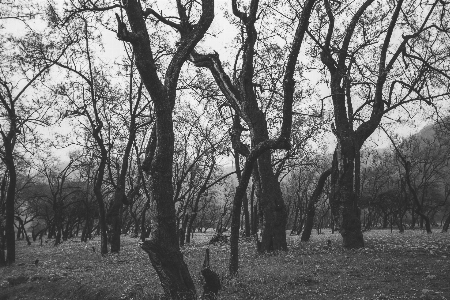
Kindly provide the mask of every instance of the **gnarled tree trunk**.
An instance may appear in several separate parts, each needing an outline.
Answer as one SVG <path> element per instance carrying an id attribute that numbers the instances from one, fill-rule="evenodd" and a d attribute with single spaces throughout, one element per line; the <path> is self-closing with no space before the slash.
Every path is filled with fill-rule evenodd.
<path id="1" fill-rule="evenodd" d="M 166 296 L 171 299 L 196 299 L 195 287 L 179 247 L 177 230 L 175 205 L 173 197 L 172 168 L 174 149 L 174 132 L 172 115 L 175 104 L 177 85 L 182 66 L 196 45 L 201 40 L 211 24 L 214 17 L 214 0 L 202 0 L 202 13 L 196 24 L 191 23 L 185 8 L 181 1 L 177 1 L 178 14 L 180 19 L 178 24 L 169 21 L 150 9 L 145 11 L 141 6 L 141 1 L 135 0 L 124 1 L 125 9 L 131 28 L 130 32 L 117 14 L 118 28 L 118 38 L 132 44 L 136 60 L 136 65 L 143 83 L 149 93 L 155 108 L 155 129 L 152 134 L 153 141 L 146 157 L 147 162 L 145 171 L 150 174 L 150 193 L 156 205 L 156 217 L 150 240 L 143 242 L 142 249 L 148 253 L 151 262 L 157 273 Z M 165 74 L 164 83 L 160 80 L 150 43 L 150 38 L 145 21 L 148 15 L 165 20 L 165 24 L 173 27 L 182 35 Z"/>

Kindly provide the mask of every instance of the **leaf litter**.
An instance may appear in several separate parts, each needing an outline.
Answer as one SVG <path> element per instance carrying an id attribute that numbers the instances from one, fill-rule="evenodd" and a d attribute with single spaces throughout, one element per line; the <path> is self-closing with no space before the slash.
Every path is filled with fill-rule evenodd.
<path id="1" fill-rule="evenodd" d="M 309 242 L 300 242 L 300 236 L 288 236 L 289 250 L 266 254 L 257 254 L 253 238 L 242 239 L 240 243 L 240 270 L 238 276 L 232 279 L 227 277 L 229 250 L 229 244 L 213 246 L 207 244 L 207 235 L 195 234 L 192 243 L 181 248 L 199 292 L 202 284 L 200 273 L 205 248 L 211 248 L 211 265 L 222 279 L 224 287 L 218 299 L 407 299 L 450 299 L 450 235 L 445 233 L 427 234 L 418 230 L 410 230 L 402 234 L 383 229 L 364 232 L 365 248 L 348 250 L 341 247 L 342 239 L 338 233 L 332 234 L 328 231 L 321 235 L 314 234 Z M 28 246 L 22 240 L 17 243 L 17 261 L 15 265 L 0 269 L 0 299 L 161 299 L 162 290 L 159 281 L 147 255 L 138 247 L 138 239 L 123 236 L 121 253 L 102 256 L 98 252 L 100 244 L 98 238 L 81 244 L 78 240 L 67 241 L 54 248 L 50 241 L 42 246 L 37 243 Z M 18 284 L 10 284 L 17 279 L 22 281 Z"/>

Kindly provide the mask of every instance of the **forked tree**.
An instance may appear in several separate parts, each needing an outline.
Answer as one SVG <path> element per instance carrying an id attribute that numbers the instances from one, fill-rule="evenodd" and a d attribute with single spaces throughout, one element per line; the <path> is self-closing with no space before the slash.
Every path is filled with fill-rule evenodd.
<path id="1" fill-rule="evenodd" d="M 335 194 L 339 204 L 340 230 L 343 240 L 343 246 L 347 248 L 358 248 L 364 246 L 358 203 L 360 184 L 360 149 L 364 143 L 378 127 L 383 117 L 399 107 L 403 107 L 412 101 L 422 101 L 428 104 L 446 94 L 441 79 L 448 79 L 448 75 L 440 69 L 448 59 L 442 51 L 444 45 L 442 37 L 449 32 L 447 8 L 448 3 L 440 0 L 429 1 L 403 0 L 383 2 L 376 2 L 372 0 L 353 2 L 347 5 L 337 1 L 323 0 L 323 6 L 326 13 L 319 12 L 319 20 L 309 34 L 316 46 L 315 51 L 319 52 L 322 65 L 326 70 L 334 111 L 334 126 L 333 130 L 338 142 L 337 148 L 339 173 Z M 348 12 L 353 12 L 348 22 Z"/>
<path id="2" fill-rule="evenodd" d="M 289 149 L 292 124 L 294 93 L 296 87 L 295 80 L 297 61 L 315 2 L 314 0 L 305 2 L 298 19 L 297 27 L 288 53 L 284 71 L 282 102 L 282 123 L 278 138 L 269 138 L 267 123 L 263 111 L 260 109 L 254 88 L 254 74 L 255 44 L 257 40 L 257 31 L 255 25 L 258 19 L 259 0 L 255 0 L 250 3 L 248 12 L 240 11 L 236 1 L 232 1 L 233 14 L 242 22 L 245 34 L 242 50 L 242 62 L 240 74 L 235 85 L 224 69 L 217 54 L 201 54 L 193 51 L 191 59 L 197 66 L 208 68 L 232 108 L 246 123 L 249 127 L 251 138 L 251 148 L 243 144 L 241 140 L 242 127 L 234 126 L 230 131 L 233 148 L 246 158 L 240 177 L 239 183 L 234 197 L 231 226 L 231 250 L 229 266 L 229 272 L 233 277 L 238 271 L 238 243 L 240 223 L 240 213 L 242 204 L 252 172 L 254 173 L 254 180 L 261 184 L 260 191 L 261 203 L 264 214 L 264 226 L 261 249 L 265 251 L 276 249 L 287 249 L 286 240 L 286 211 L 277 177 L 273 173 L 270 150 L 277 149 Z"/>
<path id="3" fill-rule="evenodd" d="M 160 79 L 150 42 L 150 37 L 145 18 L 154 10 L 150 8 L 143 9 L 140 1 L 132 0 L 122 2 L 128 21 L 129 29 L 124 20 L 117 15 L 118 28 L 117 33 L 118 38 L 131 44 L 136 58 L 135 63 L 144 84 L 153 102 L 155 111 L 155 135 L 154 149 L 149 150 L 152 154 L 149 173 L 151 178 L 150 191 L 156 204 L 156 220 L 151 238 L 143 243 L 142 247 L 149 255 L 150 260 L 158 275 L 166 295 L 172 299 L 196 299 L 196 293 L 195 286 L 186 264 L 180 251 L 177 235 L 175 205 L 173 198 L 172 170 L 174 150 L 174 130 L 172 114 L 175 107 L 176 91 L 181 69 L 196 45 L 202 39 L 209 27 L 214 17 L 214 0 L 201 0 L 201 14 L 196 23 L 191 22 L 185 7 L 181 2 L 177 0 L 177 8 L 179 16 L 179 23 L 168 22 L 179 29 L 180 36 L 176 49 L 164 74 L 164 82 Z"/>

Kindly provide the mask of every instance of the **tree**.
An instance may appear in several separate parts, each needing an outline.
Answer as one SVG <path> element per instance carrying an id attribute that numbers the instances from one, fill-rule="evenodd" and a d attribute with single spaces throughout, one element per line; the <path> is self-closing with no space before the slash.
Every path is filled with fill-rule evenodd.
<path id="1" fill-rule="evenodd" d="M 249 126 L 252 141 L 251 150 L 240 141 L 242 129 L 234 126 L 230 132 L 233 148 L 246 158 L 239 184 L 234 195 L 231 229 L 231 250 L 229 271 L 232 276 L 238 272 L 238 245 L 241 205 L 253 170 L 257 171 L 254 176 L 256 182 L 265 180 L 267 184 L 261 184 L 261 190 L 260 197 L 268 197 L 261 201 L 265 212 L 262 250 L 287 249 L 285 234 L 286 218 L 285 207 L 281 197 L 281 191 L 271 165 L 270 149 L 289 149 L 289 145 L 292 123 L 292 113 L 295 87 L 294 74 L 296 70 L 297 60 L 315 1 L 306 1 L 299 19 L 298 25 L 289 52 L 286 64 L 283 83 L 283 114 L 280 135 L 276 138 L 270 140 L 264 114 L 258 106 L 253 84 L 254 72 L 255 45 L 257 38 L 257 33 L 255 25 L 260 1 L 251 1 L 248 12 L 240 11 L 236 1 L 232 1 L 233 14 L 242 22 L 245 33 L 243 45 L 241 70 L 237 86 L 224 71 L 217 54 L 206 55 L 193 52 L 191 59 L 197 66 L 208 68 L 230 105 L 245 121 Z M 253 168 L 255 164 L 259 167 Z"/>
<path id="2" fill-rule="evenodd" d="M 324 4 L 326 14 L 320 16 L 320 20 L 309 35 L 316 45 L 316 52 L 320 52 L 320 59 L 328 74 L 330 93 L 334 109 L 334 132 L 338 141 L 339 178 L 337 184 L 337 195 L 340 201 L 342 218 L 341 231 L 344 248 L 358 248 L 364 246 L 358 203 L 360 184 L 360 150 L 363 144 L 379 125 L 383 117 L 396 108 L 418 100 L 431 104 L 431 100 L 442 96 L 442 90 L 427 88 L 436 82 L 433 77 L 446 77 L 439 68 L 441 59 L 446 58 L 437 51 L 443 44 L 439 42 L 448 28 L 443 18 L 447 3 L 440 1 L 433 1 L 422 11 L 410 2 L 401 0 L 390 2 L 386 5 L 380 3 L 369 9 L 375 1 L 367 0 L 362 3 L 354 3 L 342 11 L 341 2 L 333 2 L 326 0 Z M 335 18 L 344 15 L 349 11 L 354 11 L 349 23 L 340 28 L 341 22 Z M 399 43 L 393 42 L 396 36 L 403 36 Z M 381 26 L 372 26 L 376 21 Z M 430 50 L 433 54 L 427 55 Z"/>
<path id="3" fill-rule="evenodd" d="M 319 178 L 318 182 L 309 201 L 307 209 L 307 217 L 305 223 L 305 227 L 302 234 L 301 241 L 308 241 L 310 237 L 313 226 L 316 206 L 318 200 L 325 184 L 325 182 L 332 172 L 332 167 L 323 172 Z"/>
<path id="4" fill-rule="evenodd" d="M 76 18 L 73 14 L 61 21 L 53 7 L 49 5 L 47 13 L 50 25 L 59 35 L 58 46 L 68 48 L 67 52 L 59 61 L 38 53 L 32 57 L 37 61 L 55 64 L 59 69 L 67 72 L 66 82 L 57 82 L 53 89 L 54 94 L 67 104 L 59 107 L 62 118 L 73 118 L 79 120 L 83 128 L 83 142 L 87 144 L 93 143 L 96 150 L 92 152 L 98 160 L 98 164 L 93 185 L 93 190 L 98 207 L 101 242 L 100 251 L 102 255 L 108 253 L 108 242 L 105 204 L 102 191 L 112 144 L 111 128 L 107 128 L 109 113 L 118 101 L 119 93 L 108 79 L 108 74 L 96 66 L 95 53 L 93 45 L 95 38 L 95 30 L 89 26 L 89 20 L 83 16 Z M 77 66 L 78 61 L 86 62 L 82 67 Z M 71 24 L 68 19 L 73 19 Z"/>
<path id="5" fill-rule="evenodd" d="M 5 236 L 7 253 L 6 258 L 7 265 L 15 262 L 14 212 L 15 196 L 17 179 L 16 164 L 16 145 L 23 142 L 17 138 L 21 135 L 26 142 L 27 132 L 32 136 L 32 124 L 38 124 L 45 123 L 45 114 L 43 109 L 43 103 L 39 103 L 38 96 L 32 97 L 31 92 L 40 80 L 47 75 L 53 63 L 40 63 L 30 59 L 30 53 L 38 51 L 58 61 L 64 52 L 64 48 L 59 52 L 55 50 L 51 42 L 44 38 L 45 34 L 29 31 L 22 38 L 10 37 L 1 37 L 9 40 L 8 44 L 3 42 L 0 50 L 2 54 L 0 68 L 0 112 L 2 119 L 0 126 L 0 133 L 2 140 L 0 147 L 0 157 L 7 169 L 7 184 L 5 196 Z M 19 15 L 13 17 L 25 22 Z"/>
<path id="6" fill-rule="evenodd" d="M 174 167 L 174 181 L 175 185 L 174 200 L 177 206 L 177 214 L 179 226 L 180 242 L 181 247 L 185 241 L 189 244 L 194 222 L 198 215 L 200 200 L 213 190 L 215 185 L 223 182 L 221 181 L 235 172 L 229 173 L 222 176 L 220 167 L 217 163 L 216 157 L 223 154 L 225 135 L 219 130 L 220 123 L 208 117 L 205 108 L 200 115 L 196 113 L 194 109 L 190 107 L 179 107 L 179 112 L 175 116 L 176 142 L 175 146 Z M 204 103 L 197 103 L 200 106 Z"/>
<path id="7" fill-rule="evenodd" d="M 159 21 L 177 28 L 180 34 L 180 38 L 167 70 L 166 68 L 164 83 L 159 79 L 157 66 L 156 68 L 150 41 L 150 37 L 146 25 L 145 18 L 152 13 L 159 15 L 150 8 L 144 10 L 139 1 L 133 0 L 125 3 L 124 7 L 130 27 L 130 32 L 124 22 L 117 14 L 118 29 L 117 34 L 118 38 L 131 44 L 136 58 L 135 64 L 139 72 L 143 83 L 149 93 L 154 105 L 155 111 L 154 149 L 148 149 L 153 154 L 149 158 L 150 166 L 149 173 L 151 178 L 150 189 L 153 198 L 156 203 L 157 214 L 155 227 L 151 239 L 143 243 L 142 247 L 147 253 L 161 281 L 165 294 L 172 299 L 194 299 L 196 294 L 195 287 L 179 248 L 176 224 L 175 205 L 173 201 L 172 167 L 174 150 L 174 138 L 172 114 L 175 106 L 176 90 L 181 68 L 196 45 L 201 40 L 208 29 L 214 17 L 214 2 L 210 0 L 202 0 L 201 5 L 201 15 L 196 23 L 192 25 L 188 11 L 181 1 L 177 1 L 177 7 L 180 23 L 175 23 L 160 16 Z"/>
<path id="8" fill-rule="evenodd" d="M 119 253 L 120 247 L 120 237 L 122 225 L 121 218 L 122 208 L 123 204 L 130 205 L 135 195 L 139 192 L 140 188 L 139 179 L 138 183 L 130 193 L 129 195 L 126 195 L 126 181 L 131 155 L 138 131 L 152 123 L 152 118 L 139 120 L 144 111 L 149 110 L 149 104 L 142 105 L 143 99 L 142 91 L 143 87 L 142 80 L 139 84 L 135 96 L 133 92 L 135 84 L 134 79 L 134 57 L 129 57 L 129 86 L 128 93 L 123 96 L 127 98 L 128 109 L 128 114 L 119 116 L 120 121 L 124 120 L 127 125 L 127 135 L 125 139 L 125 146 L 123 150 L 123 154 L 121 160 L 121 165 L 118 169 L 117 181 L 114 185 L 114 178 L 110 178 L 114 186 L 115 190 L 114 199 L 106 217 L 107 221 L 110 225 L 111 245 L 111 252 Z M 109 126 L 119 131 L 121 127 L 119 124 L 109 124 Z M 112 146 L 109 147 L 111 152 Z"/>
<path id="9" fill-rule="evenodd" d="M 443 203 L 437 200 L 440 197 L 437 191 L 439 189 L 445 190 L 446 177 L 449 151 L 448 145 L 444 140 L 440 141 L 438 135 L 430 138 L 411 137 L 398 146 L 390 135 L 387 135 L 391 141 L 395 151 L 397 159 L 404 169 L 404 181 L 412 197 L 412 213 L 414 218 L 414 212 L 421 217 L 421 225 L 424 220 L 427 233 L 432 233 L 431 229 L 430 214 L 435 210 L 433 202 L 438 202 L 437 206 L 443 206 L 449 196 L 445 195 Z M 415 221 L 413 220 L 413 227 Z"/>
<path id="10" fill-rule="evenodd" d="M 261 143 L 269 140 L 269 127 L 263 107 L 257 102 L 262 100 L 256 89 L 259 79 L 255 71 L 256 44 L 260 33 L 256 30 L 257 14 L 263 14 L 265 18 L 270 18 L 267 14 L 268 9 L 261 9 L 258 1 L 251 1 L 248 11 L 242 11 L 236 0 L 232 4 L 232 10 L 240 25 L 242 33 L 242 41 L 237 54 L 232 78 L 225 72 L 222 62 L 217 54 L 201 54 L 195 51 L 190 58 L 196 66 L 208 68 L 217 85 L 226 99 L 227 105 L 234 110 L 233 124 L 230 133 L 233 147 L 238 156 L 248 157 L 251 149 L 241 141 L 241 133 L 247 129 L 240 124 L 240 119 L 244 120 L 250 132 L 251 147 L 254 148 Z M 257 161 L 253 167 L 253 179 L 260 204 L 260 208 L 263 213 L 263 223 L 261 247 L 261 251 L 286 250 L 286 226 L 287 214 L 279 183 L 272 167 L 271 151 L 264 151 L 257 157 Z M 233 214 L 234 224 L 240 217 L 240 204 L 236 203 L 236 209 Z M 277 85 L 283 76 L 279 76 L 278 81 L 267 83 L 268 89 L 281 87 Z M 242 179 L 240 169 L 237 173 L 241 184 Z M 269 49 L 278 49 L 275 44 Z M 247 201 L 245 192 L 242 200 Z M 258 84 L 261 90 L 267 88 Z M 262 70 L 261 74 L 268 71 L 276 70 Z M 238 60 L 242 64 L 237 66 Z M 267 100 L 270 104 L 273 99 Z M 236 161 L 236 167 L 240 166 Z M 231 227 L 240 225 L 235 224 Z M 295 69 L 296 60 L 294 64 Z"/>
<path id="11" fill-rule="evenodd" d="M 54 245 L 56 246 L 62 242 L 63 232 L 63 224 L 64 210 L 73 203 L 67 201 L 68 198 L 79 191 L 78 187 L 73 187 L 67 186 L 67 181 L 72 173 L 75 171 L 73 167 L 74 159 L 71 159 L 67 165 L 60 171 L 55 170 L 56 166 L 52 165 L 47 159 L 43 159 L 40 171 L 48 186 L 48 195 L 41 195 L 41 197 L 47 198 L 53 211 L 53 222 L 52 226 L 55 233 L 55 240 Z"/>

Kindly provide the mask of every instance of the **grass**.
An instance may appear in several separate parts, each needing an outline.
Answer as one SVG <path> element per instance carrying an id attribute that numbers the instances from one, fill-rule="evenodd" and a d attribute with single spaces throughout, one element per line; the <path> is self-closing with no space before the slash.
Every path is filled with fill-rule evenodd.
<path id="1" fill-rule="evenodd" d="M 219 299 L 395 299 L 450 299 L 450 234 L 435 233 L 428 235 L 421 231 L 407 231 L 403 234 L 382 230 L 374 230 L 365 233 L 366 248 L 356 250 L 346 250 L 342 248 L 340 235 L 327 232 L 320 235 L 313 235 L 309 243 L 301 243 L 298 236 L 289 237 L 289 251 L 267 255 L 258 255 L 252 242 L 243 240 L 240 246 L 240 269 L 238 277 L 230 280 L 226 278 L 229 246 L 210 246 L 212 268 L 223 277 L 223 288 L 220 292 Z M 37 242 L 28 247 L 24 241 L 17 241 L 17 260 L 15 265 L 0 269 L 0 299 L 162 299 L 160 284 L 147 256 L 138 246 L 138 239 L 123 237 L 123 250 L 118 254 L 110 254 L 104 257 L 93 251 L 92 246 L 99 250 L 99 241 L 95 239 L 86 243 L 68 241 L 54 248 L 50 242 L 41 246 Z M 183 248 L 184 255 L 199 292 L 201 287 L 200 270 L 207 238 L 199 233 L 192 244 Z M 326 247 L 328 238 L 333 242 L 331 248 Z M 33 263 L 39 258 L 37 266 Z"/>

